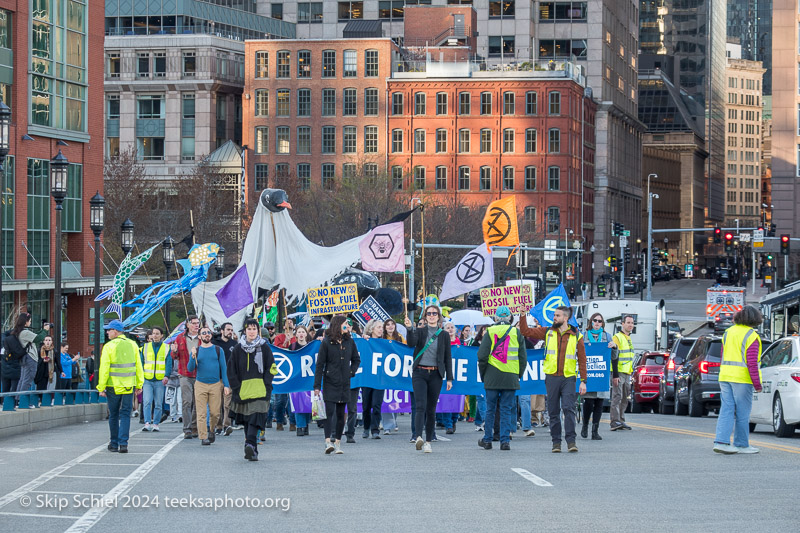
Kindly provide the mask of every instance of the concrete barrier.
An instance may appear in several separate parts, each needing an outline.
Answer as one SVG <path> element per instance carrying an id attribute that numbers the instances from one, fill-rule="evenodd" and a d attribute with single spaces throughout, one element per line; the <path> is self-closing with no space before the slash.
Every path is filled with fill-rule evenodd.
<path id="1" fill-rule="evenodd" d="M 63 405 L 49 407 L 21 409 L 11 412 L 0 412 L 0 439 L 14 435 L 62 426 L 106 419 L 107 403 Z"/>

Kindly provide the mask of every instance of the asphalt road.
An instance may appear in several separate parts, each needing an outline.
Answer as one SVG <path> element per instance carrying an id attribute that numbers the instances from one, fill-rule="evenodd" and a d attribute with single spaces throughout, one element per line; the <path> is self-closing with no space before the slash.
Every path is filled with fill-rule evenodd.
<path id="1" fill-rule="evenodd" d="M 162 424 L 162 433 L 134 433 L 128 456 L 106 452 L 107 424 L 98 422 L 22 435 L 0 440 L 0 524 L 4 532 L 63 531 L 140 532 L 149 530 L 304 531 L 420 530 L 461 531 L 535 530 L 540 531 L 710 531 L 793 530 L 796 526 L 796 475 L 800 468 L 800 435 L 782 440 L 767 433 L 753 434 L 753 443 L 763 451 L 753 456 L 721 456 L 711 451 L 716 419 L 643 414 L 626 415 L 634 430 L 609 432 L 606 418 L 601 428 L 602 442 L 579 439 L 580 453 L 551 454 L 549 435 L 541 428 L 533 438 L 515 437 L 509 451 L 479 449 L 473 424 L 460 423 L 451 440 L 433 443 L 433 454 L 421 454 L 409 442 L 410 416 L 399 416 L 401 432 L 375 440 L 358 439 L 356 444 L 344 445 L 345 455 L 324 455 L 322 431 L 313 424 L 309 438 L 271 430 L 256 464 L 243 460 L 243 432 L 219 438 L 213 446 L 201 447 L 198 440 L 183 441 L 177 424 Z M 224 506 L 226 496 L 230 499 L 224 509 L 186 508 L 173 498 L 195 498 L 195 504 L 214 497 Z M 109 499 L 117 494 L 117 502 L 92 509 L 84 505 L 91 494 Z M 236 508 L 238 498 L 259 498 L 263 508 Z"/>

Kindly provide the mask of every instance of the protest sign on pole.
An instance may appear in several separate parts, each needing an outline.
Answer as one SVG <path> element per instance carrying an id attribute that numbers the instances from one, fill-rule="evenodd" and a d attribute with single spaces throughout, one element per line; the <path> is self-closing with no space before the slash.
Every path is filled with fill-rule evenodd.
<path id="1" fill-rule="evenodd" d="M 392 318 L 391 317 L 372 295 L 370 296 L 363 301 L 358 310 L 353 313 L 353 317 L 363 326 L 365 326 L 369 320 L 376 319 L 384 322 Z"/>
<path id="2" fill-rule="evenodd" d="M 346 284 L 322 287 L 307 290 L 307 297 L 308 312 L 310 316 L 319 316 L 331 314 L 346 314 L 358 310 L 359 304 L 358 300 L 357 287 L 355 283 Z"/>
<path id="3" fill-rule="evenodd" d="M 521 285 L 494 287 L 483 288 L 480 291 L 482 311 L 485 316 L 493 316 L 499 306 L 508 306 L 511 311 L 512 315 L 525 313 L 534 306 L 532 291 L 532 285 Z"/>

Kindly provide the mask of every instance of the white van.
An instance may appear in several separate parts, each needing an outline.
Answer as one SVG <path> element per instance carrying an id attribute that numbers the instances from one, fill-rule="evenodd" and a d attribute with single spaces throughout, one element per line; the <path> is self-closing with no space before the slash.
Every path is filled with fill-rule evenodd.
<path id="1" fill-rule="evenodd" d="M 664 300 L 656 302 L 625 300 L 596 300 L 574 306 L 575 315 L 582 331 L 590 330 L 589 318 L 595 313 L 600 313 L 606 321 L 606 331 L 612 336 L 621 329 L 621 321 L 624 316 L 633 315 L 636 324 L 631 337 L 636 353 L 647 351 L 667 351 L 668 341 L 668 324 Z"/>

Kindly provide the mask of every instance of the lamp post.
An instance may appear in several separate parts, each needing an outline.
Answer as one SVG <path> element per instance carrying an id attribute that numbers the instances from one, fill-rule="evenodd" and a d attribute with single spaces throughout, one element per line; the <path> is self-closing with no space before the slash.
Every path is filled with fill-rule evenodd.
<path id="1" fill-rule="evenodd" d="M 566 266 L 568 259 L 569 249 L 568 245 L 569 235 L 574 234 L 573 230 L 569 228 L 565 228 L 565 240 L 564 257 L 562 265 L 562 270 L 561 283 L 563 284 L 566 280 Z"/>
<path id="2" fill-rule="evenodd" d="M 165 280 L 169 280 L 170 273 L 175 264 L 174 240 L 169 235 L 164 241 L 162 245 L 162 258 L 165 269 Z M 166 309 L 165 325 L 167 329 L 167 336 L 170 336 L 170 302 L 168 298 L 165 305 Z"/>
<path id="3" fill-rule="evenodd" d="M 56 255 L 54 263 L 55 272 L 54 321 L 55 336 L 54 341 L 54 353 L 59 355 L 62 335 L 62 318 L 61 314 L 62 304 L 62 289 L 61 284 L 62 274 L 61 270 L 62 238 L 62 219 L 63 203 L 67 190 L 67 171 L 69 163 L 67 158 L 60 151 L 50 162 L 51 194 L 56 202 Z"/>
<path id="4" fill-rule="evenodd" d="M 653 173 L 648 174 L 647 181 L 648 211 L 648 223 L 647 254 L 646 267 L 647 299 L 648 301 L 652 300 L 652 241 L 652 201 L 654 196 L 650 191 L 650 182 L 651 178 L 658 178 L 658 174 Z"/>
<path id="5" fill-rule="evenodd" d="M 126 256 L 130 253 L 134 246 L 134 223 L 128 218 L 121 224 L 121 248 Z M 126 279 L 123 290 L 123 301 L 127 294 L 128 286 L 128 281 Z M 120 312 L 120 318 L 124 320 L 124 307 Z"/>
<path id="6" fill-rule="evenodd" d="M 0 102 L 0 326 L 4 331 L 4 299 L 2 289 L 2 282 L 5 275 L 5 261 L 3 232 L 4 226 L 4 206 L 5 200 L 4 195 L 6 190 L 5 171 L 5 161 L 10 149 L 9 142 L 9 130 L 11 118 L 11 110 L 4 102 Z"/>
<path id="7" fill-rule="evenodd" d="M 225 251 L 224 247 L 220 247 L 218 251 L 216 260 L 215 267 L 217 278 L 215 279 L 219 280 L 222 279 L 224 273 L 225 263 Z"/>
<path id="8" fill-rule="evenodd" d="M 105 200 L 98 192 L 90 199 L 90 226 L 94 234 L 95 268 L 95 284 L 94 291 L 96 297 L 100 292 L 100 282 L 101 276 L 99 247 L 100 249 L 100 235 L 104 228 L 104 214 Z M 99 301 L 95 301 L 94 305 L 95 335 L 94 350 L 95 362 L 99 363 L 101 353 L 100 350 L 100 340 L 103 333 Z"/>

